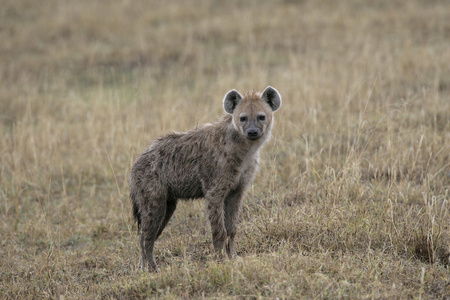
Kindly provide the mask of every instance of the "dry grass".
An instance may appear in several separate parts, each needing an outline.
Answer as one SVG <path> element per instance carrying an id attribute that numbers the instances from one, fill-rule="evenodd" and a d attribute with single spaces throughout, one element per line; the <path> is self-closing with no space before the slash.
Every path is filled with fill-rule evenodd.
<path id="1" fill-rule="evenodd" d="M 161 5 L 159 1 L 5 1 L 0 8 L 0 298 L 9 298 L 185 298 L 209 297 L 327 298 L 450 298 L 450 219 L 449 208 L 450 161 L 450 3 L 446 1 L 270 1 L 172 1 Z M 227 90 L 262 89 L 269 84 L 277 88 L 283 96 L 283 106 L 277 114 L 273 140 L 264 148 L 260 173 L 246 197 L 237 240 L 238 259 L 231 261 L 215 261 L 203 201 L 182 202 L 156 246 L 161 275 L 139 272 L 136 227 L 132 224 L 126 176 L 135 157 L 157 136 L 175 130 L 185 130 L 215 119 L 222 113 L 221 100 Z"/>

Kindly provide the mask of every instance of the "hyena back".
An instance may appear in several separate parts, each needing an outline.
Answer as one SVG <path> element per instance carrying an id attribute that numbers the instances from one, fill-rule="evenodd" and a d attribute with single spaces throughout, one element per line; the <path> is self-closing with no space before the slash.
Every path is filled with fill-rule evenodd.
<path id="1" fill-rule="evenodd" d="M 228 91 L 223 100 L 223 107 L 227 114 L 218 121 L 184 133 L 174 133 L 161 137 L 153 142 L 149 148 L 137 158 L 132 168 L 130 176 L 130 195 L 133 207 L 133 214 L 140 230 L 141 269 L 158 270 L 153 253 L 154 244 L 175 211 L 178 199 L 186 199 L 205 198 L 212 233 L 213 245 L 217 252 L 221 252 L 225 246 L 227 255 L 231 258 L 235 255 L 234 242 L 240 205 L 245 190 L 254 177 L 259 161 L 259 148 L 270 138 L 273 121 L 273 114 L 281 105 L 281 97 L 277 90 L 269 86 L 261 93 L 250 92 L 243 96 L 235 90 Z"/>

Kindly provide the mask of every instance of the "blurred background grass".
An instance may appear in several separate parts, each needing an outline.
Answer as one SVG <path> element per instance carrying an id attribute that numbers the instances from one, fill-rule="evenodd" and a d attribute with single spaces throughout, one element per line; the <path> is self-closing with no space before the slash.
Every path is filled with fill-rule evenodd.
<path id="1" fill-rule="evenodd" d="M 1 246 L 0 293 L 6 298 L 64 298 L 229 297 L 240 295 L 250 297 L 379 298 L 401 297 L 444 298 L 450 296 L 449 261 L 450 107 L 450 4 L 446 1 L 247 1 L 54 1 L 3 1 L 0 10 L 0 196 Z M 284 105 L 276 115 L 273 138 L 263 151 L 259 175 L 245 199 L 237 244 L 239 259 L 217 263 L 213 258 L 209 229 L 202 201 L 182 203 L 157 244 L 156 253 L 162 274 L 139 273 L 136 227 L 132 224 L 126 176 L 133 161 L 155 137 L 173 130 L 184 131 L 222 115 L 221 99 L 230 88 L 263 90 L 269 84 L 280 90 Z"/>

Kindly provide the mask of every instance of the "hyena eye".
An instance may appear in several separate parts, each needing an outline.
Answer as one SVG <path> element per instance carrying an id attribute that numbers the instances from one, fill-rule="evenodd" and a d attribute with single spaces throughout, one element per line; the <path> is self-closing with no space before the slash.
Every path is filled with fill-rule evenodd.
<path id="1" fill-rule="evenodd" d="M 265 120 L 265 116 L 263 115 L 259 115 L 258 118 L 260 121 L 264 121 Z"/>
<path id="2" fill-rule="evenodd" d="M 243 122 L 247 121 L 247 116 L 240 116 L 240 122 Z"/>

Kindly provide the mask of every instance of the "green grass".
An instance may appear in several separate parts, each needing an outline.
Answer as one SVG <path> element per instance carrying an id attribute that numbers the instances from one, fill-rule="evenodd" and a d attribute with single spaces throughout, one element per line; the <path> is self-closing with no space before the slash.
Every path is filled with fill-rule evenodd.
<path id="1" fill-rule="evenodd" d="M 450 297 L 450 213 L 449 208 L 450 154 L 450 4 L 444 1 L 286 1 L 178 1 L 162 4 L 157 1 L 6 1 L 0 9 L 0 298 L 115 299 L 176 298 L 405 298 L 446 299 Z M 182 202 L 156 245 L 155 253 L 161 274 L 140 272 L 136 228 L 131 217 L 131 207 L 128 197 L 128 173 L 134 160 L 154 138 L 171 131 L 183 131 L 217 119 L 223 112 L 221 100 L 228 90 L 261 90 L 270 84 L 282 93 L 283 105 L 276 114 L 272 140 L 264 147 L 259 174 L 245 197 L 237 237 L 237 259 L 216 261 L 203 200 Z"/>

